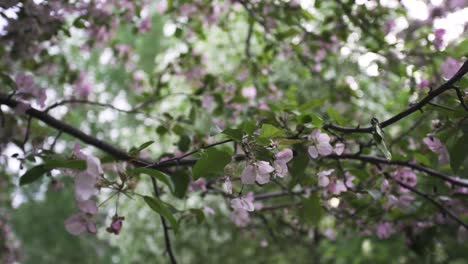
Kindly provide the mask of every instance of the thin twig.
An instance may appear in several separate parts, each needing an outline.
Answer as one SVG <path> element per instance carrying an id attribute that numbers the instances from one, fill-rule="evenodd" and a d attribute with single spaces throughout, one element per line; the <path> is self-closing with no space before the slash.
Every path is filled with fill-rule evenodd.
<path id="1" fill-rule="evenodd" d="M 468 229 L 468 224 L 465 223 L 456 216 L 442 205 L 433 199 L 427 194 L 420 191 L 396 179 L 392 177 L 391 178 L 387 172 L 386 174 L 385 173 L 387 179 L 388 178 L 396 182 L 401 186 L 407 189 L 421 197 L 425 199 L 440 209 L 443 213 L 447 215 L 451 218 L 456 222 L 465 228 Z"/>
<path id="2" fill-rule="evenodd" d="M 163 228 L 165 241 L 166 248 L 166 252 L 167 252 L 170 258 L 171 264 L 176 264 L 177 262 L 173 252 L 172 249 L 169 232 L 169 229 L 166 222 L 165 218 L 161 215 L 160 217 Z M 156 197 L 159 197 L 159 193 L 157 185 L 156 180 L 152 175 L 151 177 L 152 184 L 153 186 L 153 190 Z"/>

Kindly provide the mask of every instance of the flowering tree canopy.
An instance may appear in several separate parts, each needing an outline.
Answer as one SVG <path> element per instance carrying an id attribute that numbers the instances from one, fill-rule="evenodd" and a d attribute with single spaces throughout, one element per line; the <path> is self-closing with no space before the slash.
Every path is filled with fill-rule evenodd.
<path id="1" fill-rule="evenodd" d="M 376 0 L 166 0 L 158 1 L 8 0 L 0 2 L 0 250 L 1 263 L 136 263 L 152 261 L 175 263 L 267 263 L 308 263 L 313 258 L 325 263 L 373 262 L 462 263 L 468 259 L 468 83 L 468 1 Z"/>

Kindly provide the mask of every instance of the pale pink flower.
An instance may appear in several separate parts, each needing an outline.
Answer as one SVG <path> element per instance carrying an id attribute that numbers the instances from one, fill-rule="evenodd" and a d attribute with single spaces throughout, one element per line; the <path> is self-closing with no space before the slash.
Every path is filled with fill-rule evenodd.
<path id="1" fill-rule="evenodd" d="M 417 183 L 417 177 L 416 175 L 411 169 L 407 168 L 400 168 L 398 169 L 392 173 L 392 177 L 405 184 L 411 187 L 414 187 Z M 401 186 L 401 190 L 404 191 L 408 191 L 407 189 Z"/>
<path id="2" fill-rule="evenodd" d="M 147 17 L 143 18 L 138 27 L 138 30 L 140 34 L 141 34 L 145 33 L 149 31 L 151 27 L 151 17 Z"/>
<path id="3" fill-rule="evenodd" d="M 391 187 L 389 181 L 386 179 L 384 179 L 381 184 L 380 187 L 381 192 L 384 193 L 389 193 L 391 189 Z"/>
<path id="4" fill-rule="evenodd" d="M 335 195 L 339 195 L 340 193 L 348 191 L 343 181 L 342 180 L 338 180 L 334 183 L 332 183 L 328 185 L 328 191 L 329 191 Z"/>
<path id="5" fill-rule="evenodd" d="M 94 220 L 91 215 L 83 213 L 78 213 L 71 216 L 67 219 L 65 221 L 65 227 L 68 232 L 74 235 L 78 235 L 86 231 L 93 234 L 97 232 L 96 226 Z"/>
<path id="6" fill-rule="evenodd" d="M 455 59 L 451 57 L 448 57 L 445 61 L 441 63 L 440 67 L 441 67 L 443 77 L 447 79 L 449 79 L 455 75 L 459 69 L 461 65 L 461 63 Z"/>
<path id="7" fill-rule="evenodd" d="M 337 237 L 337 235 L 334 229 L 330 228 L 328 228 L 324 230 L 323 235 L 327 238 L 332 241 L 335 241 Z"/>
<path id="8" fill-rule="evenodd" d="M 269 247 L 267 246 L 269 245 L 267 240 L 266 239 L 263 239 L 262 241 L 261 239 L 260 246 L 263 248 Z"/>
<path id="9" fill-rule="evenodd" d="M 231 200 L 231 207 L 235 210 L 239 210 L 254 211 L 255 209 L 254 204 L 250 200 L 242 198 L 235 198 Z"/>
<path id="10" fill-rule="evenodd" d="M 250 217 L 248 211 L 244 210 L 234 210 L 231 215 L 231 219 L 234 223 L 235 225 L 239 227 L 243 227 L 247 226 L 250 222 Z"/>
<path id="11" fill-rule="evenodd" d="M 256 181 L 260 184 L 264 184 L 269 182 L 270 178 L 270 173 L 274 171 L 274 169 L 268 162 L 264 161 L 257 161 L 257 162 L 251 165 L 246 166 L 244 170 L 241 175 L 241 182 L 244 184 L 255 184 L 255 180 Z"/>
<path id="12" fill-rule="evenodd" d="M 35 94 L 35 90 L 36 86 L 35 85 L 34 78 L 31 74 L 21 73 L 20 73 L 15 76 L 15 82 L 17 86 L 17 91 L 18 93 L 31 95 Z"/>
<path id="13" fill-rule="evenodd" d="M 198 9 L 196 5 L 187 3 L 180 6 L 179 11 L 181 16 L 190 17 L 196 13 Z"/>
<path id="14" fill-rule="evenodd" d="M 376 225 L 376 234 L 379 239 L 385 239 L 389 237 L 394 233 L 394 229 L 392 224 L 389 222 L 381 222 Z"/>
<path id="15" fill-rule="evenodd" d="M 430 81 L 427 79 L 421 79 L 423 80 L 419 80 L 421 81 L 417 84 L 418 88 L 424 88 L 429 86 L 430 85 Z"/>
<path id="16" fill-rule="evenodd" d="M 446 32 L 446 30 L 444 29 L 436 29 L 434 32 L 435 38 L 433 42 L 434 46 L 438 49 L 440 49 L 442 47 L 444 40 L 444 36 Z"/>
<path id="17" fill-rule="evenodd" d="M 255 87 L 253 86 L 247 86 L 249 87 L 244 87 L 242 90 L 242 95 L 244 98 L 251 99 L 255 99 L 257 94 L 257 91 Z"/>
<path id="18" fill-rule="evenodd" d="M 215 213 L 215 212 L 211 207 L 205 206 L 204 205 L 203 210 L 204 214 L 208 216 L 216 214 Z"/>
<path id="19" fill-rule="evenodd" d="M 275 161 L 273 162 L 273 166 L 275 170 L 277 176 L 281 177 L 285 177 L 288 173 L 288 168 L 287 164 L 293 157 L 293 153 L 291 149 L 284 149 L 276 154 L 275 157 Z"/>
<path id="20" fill-rule="evenodd" d="M 81 212 L 93 215 L 97 214 L 98 210 L 98 208 L 95 201 L 91 200 L 87 200 L 83 201 L 77 201 L 78 206 Z"/>
<path id="21" fill-rule="evenodd" d="M 87 79 L 87 75 L 84 71 L 80 72 L 80 73 L 78 78 L 74 85 L 76 93 L 77 93 L 79 97 L 83 97 L 84 98 L 88 97 L 91 92 L 91 86 Z"/>
<path id="22" fill-rule="evenodd" d="M 296 8 L 300 6 L 300 1 L 298 0 L 291 0 L 289 3 L 290 7 L 292 8 Z"/>
<path id="23" fill-rule="evenodd" d="M 344 152 L 345 148 L 345 144 L 340 142 L 339 142 L 335 144 L 334 152 L 339 156 Z"/>
<path id="24" fill-rule="evenodd" d="M 346 181 L 345 182 L 345 186 L 350 189 L 354 188 L 354 184 L 353 182 L 356 177 L 352 174 L 349 172 L 345 172 L 345 177 Z"/>
<path id="25" fill-rule="evenodd" d="M 334 169 L 330 169 L 330 170 L 321 171 L 317 174 L 319 179 L 318 180 L 318 185 L 321 187 L 327 187 L 329 185 L 330 181 L 328 177 L 330 175 L 335 171 Z"/>
<path id="26" fill-rule="evenodd" d="M 207 188 L 206 187 L 207 182 L 205 178 L 200 178 L 195 181 L 192 181 L 189 186 L 189 190 L 192 192 L 201 190 L 202 191 L 206 191 Z"/>
<path id="27" fill-rule="evenodd" d="M 385 24 L 385 31 L 384 29 L 385 35 L 386 35 L 393 31 L 394 27 L 395 29 L 396 24 L 394 20 L 392 19 L 388 20 L 387 20 Z"/>
<path id="28" fill-rule="evenodd" d="M 435 153 L 439 155 L 439 161 L 441 164 L 445 164 L 449 162 L 449 154 L 446 148 L 441 141 L 437 138 L 433 136 L 429 136 L 424 138 L 423 137 L 423 141 L 430 150 Z"/>
<path id="29" fill-rule="evenodd" d="M 316 158 L 320 156 L 326 156 L 332 154 L 333 150 L 333 148 L 330 143 L 330 137 L 325 133 L 321 133 L 320 129 L 315 129 L 311 134 L 308 139 L 311 140 L 313 145 L 308 148 L 308 152 L 311 157 L 315 159 Z"/>

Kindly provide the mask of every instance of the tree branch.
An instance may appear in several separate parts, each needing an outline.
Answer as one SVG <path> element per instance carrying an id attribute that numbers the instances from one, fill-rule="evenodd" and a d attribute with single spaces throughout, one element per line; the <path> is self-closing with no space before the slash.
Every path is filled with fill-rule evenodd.
<path id="1" fill-rule="evenodd" d="M 383 164 L 395 166 L 399 166 L 406 167 L 419 171 L 423 172 L 427 174 L 438 178 L 451 183 L 455 185 L 461 186 L 468 187 L 468 183 L 464 182 L 458 181 L 447 175 L 437 171 L 412 162 L 399 160 L 387 160 L 387 159 L 374 156 L 365 155 L 347 154 L 343 154 L 339 156 L 335 155 L 326 156 L 325 158 L 337 159 L 352 160 L 356 160 L 373 164 L 378 165 Z"/>
<path id="2" fill-rule="evenodd" d="M 396 182 L 401 186 L 409 190 L 419 196 L 423 198 L 431 203 L 441 210 L 443 213 L 447 215 L 456 222 L 465 228 L 468 229 L 468 224 L 465 223 L 456 216 L 442 205 L 433 199 L 427 194 L 420 191 L 390 176 L 386 172 L 386 178 L 388 178 Z"/>
<path id="3" fill-rule="evenodd" d="M 412 105 L 407 109 L 384 121 L 379 124 L 383 128 L 395 123 L 409 115 L 421 109 L 433 99 L 448 90 L 452 88 L 454 84 L 462 78 L 468 71 L 468 59 L 453 77 L 443 84 L 436 89 L 432 91 L 425 97 L 417 103 Z M 361 128 L 359 126 L 355 128 L 344 127 L 331 124 L 327 124 L 322 128 L 327 129 L 332 129 L 344 133 L 372 133 L 373 129 L 372 126 Z"/>
<path id="4" fill-rule="evenodd" d="M 177 262 L 173 253 L 170 239 L 169 230 L 165 219 L 161 214 L 160 216 L 161 222 L 163 227 L 165 243 L 166 247 L 166 251 L 168 254 L 170 258 L 171 264 L 177 264 Z M 154 193 L 157 198 L 159 198 L 159 193 L 155 177 L 151 176 L 151 179 Z"/>

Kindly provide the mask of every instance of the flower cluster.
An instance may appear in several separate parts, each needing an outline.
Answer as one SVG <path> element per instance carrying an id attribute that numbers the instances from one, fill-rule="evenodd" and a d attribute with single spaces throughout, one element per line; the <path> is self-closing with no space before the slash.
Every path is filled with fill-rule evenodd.
<path id="1" fill-rule="evenodd" d="M 272 167 L 269 162 L 265 161 L 258 161 L 252 164 L 246 166 L 241 175 L 241 182 L 244 184 L 255 184 L 255 182 L 262 184 L 267 184 L 270 180 L 270 174 L 274 172 L 276 176 L 283 178 L 288 174 L 288 168 L 287 164 L 293 157 L 293 153 L 291 149 L 286 149 L 281 151 L 276 154 Z"/>
<path id="2" fill-rule="evenodd" d="M 308 147 L 308 152 L 310 156 L 314 159 L 318 158 L 320 156 L 326 156 L 331 155 L 334 151 L 336 155 L 340 155 L 345 151 L 345 146 L 343 143 L 339 142 L 335 144 L 335 149 L 330 143 L 330 138 L 328 134 L 322 133 L 319 129 L 315 129 L 309 136 L 309 140 L 312 141 L 312 145 Z"/>

